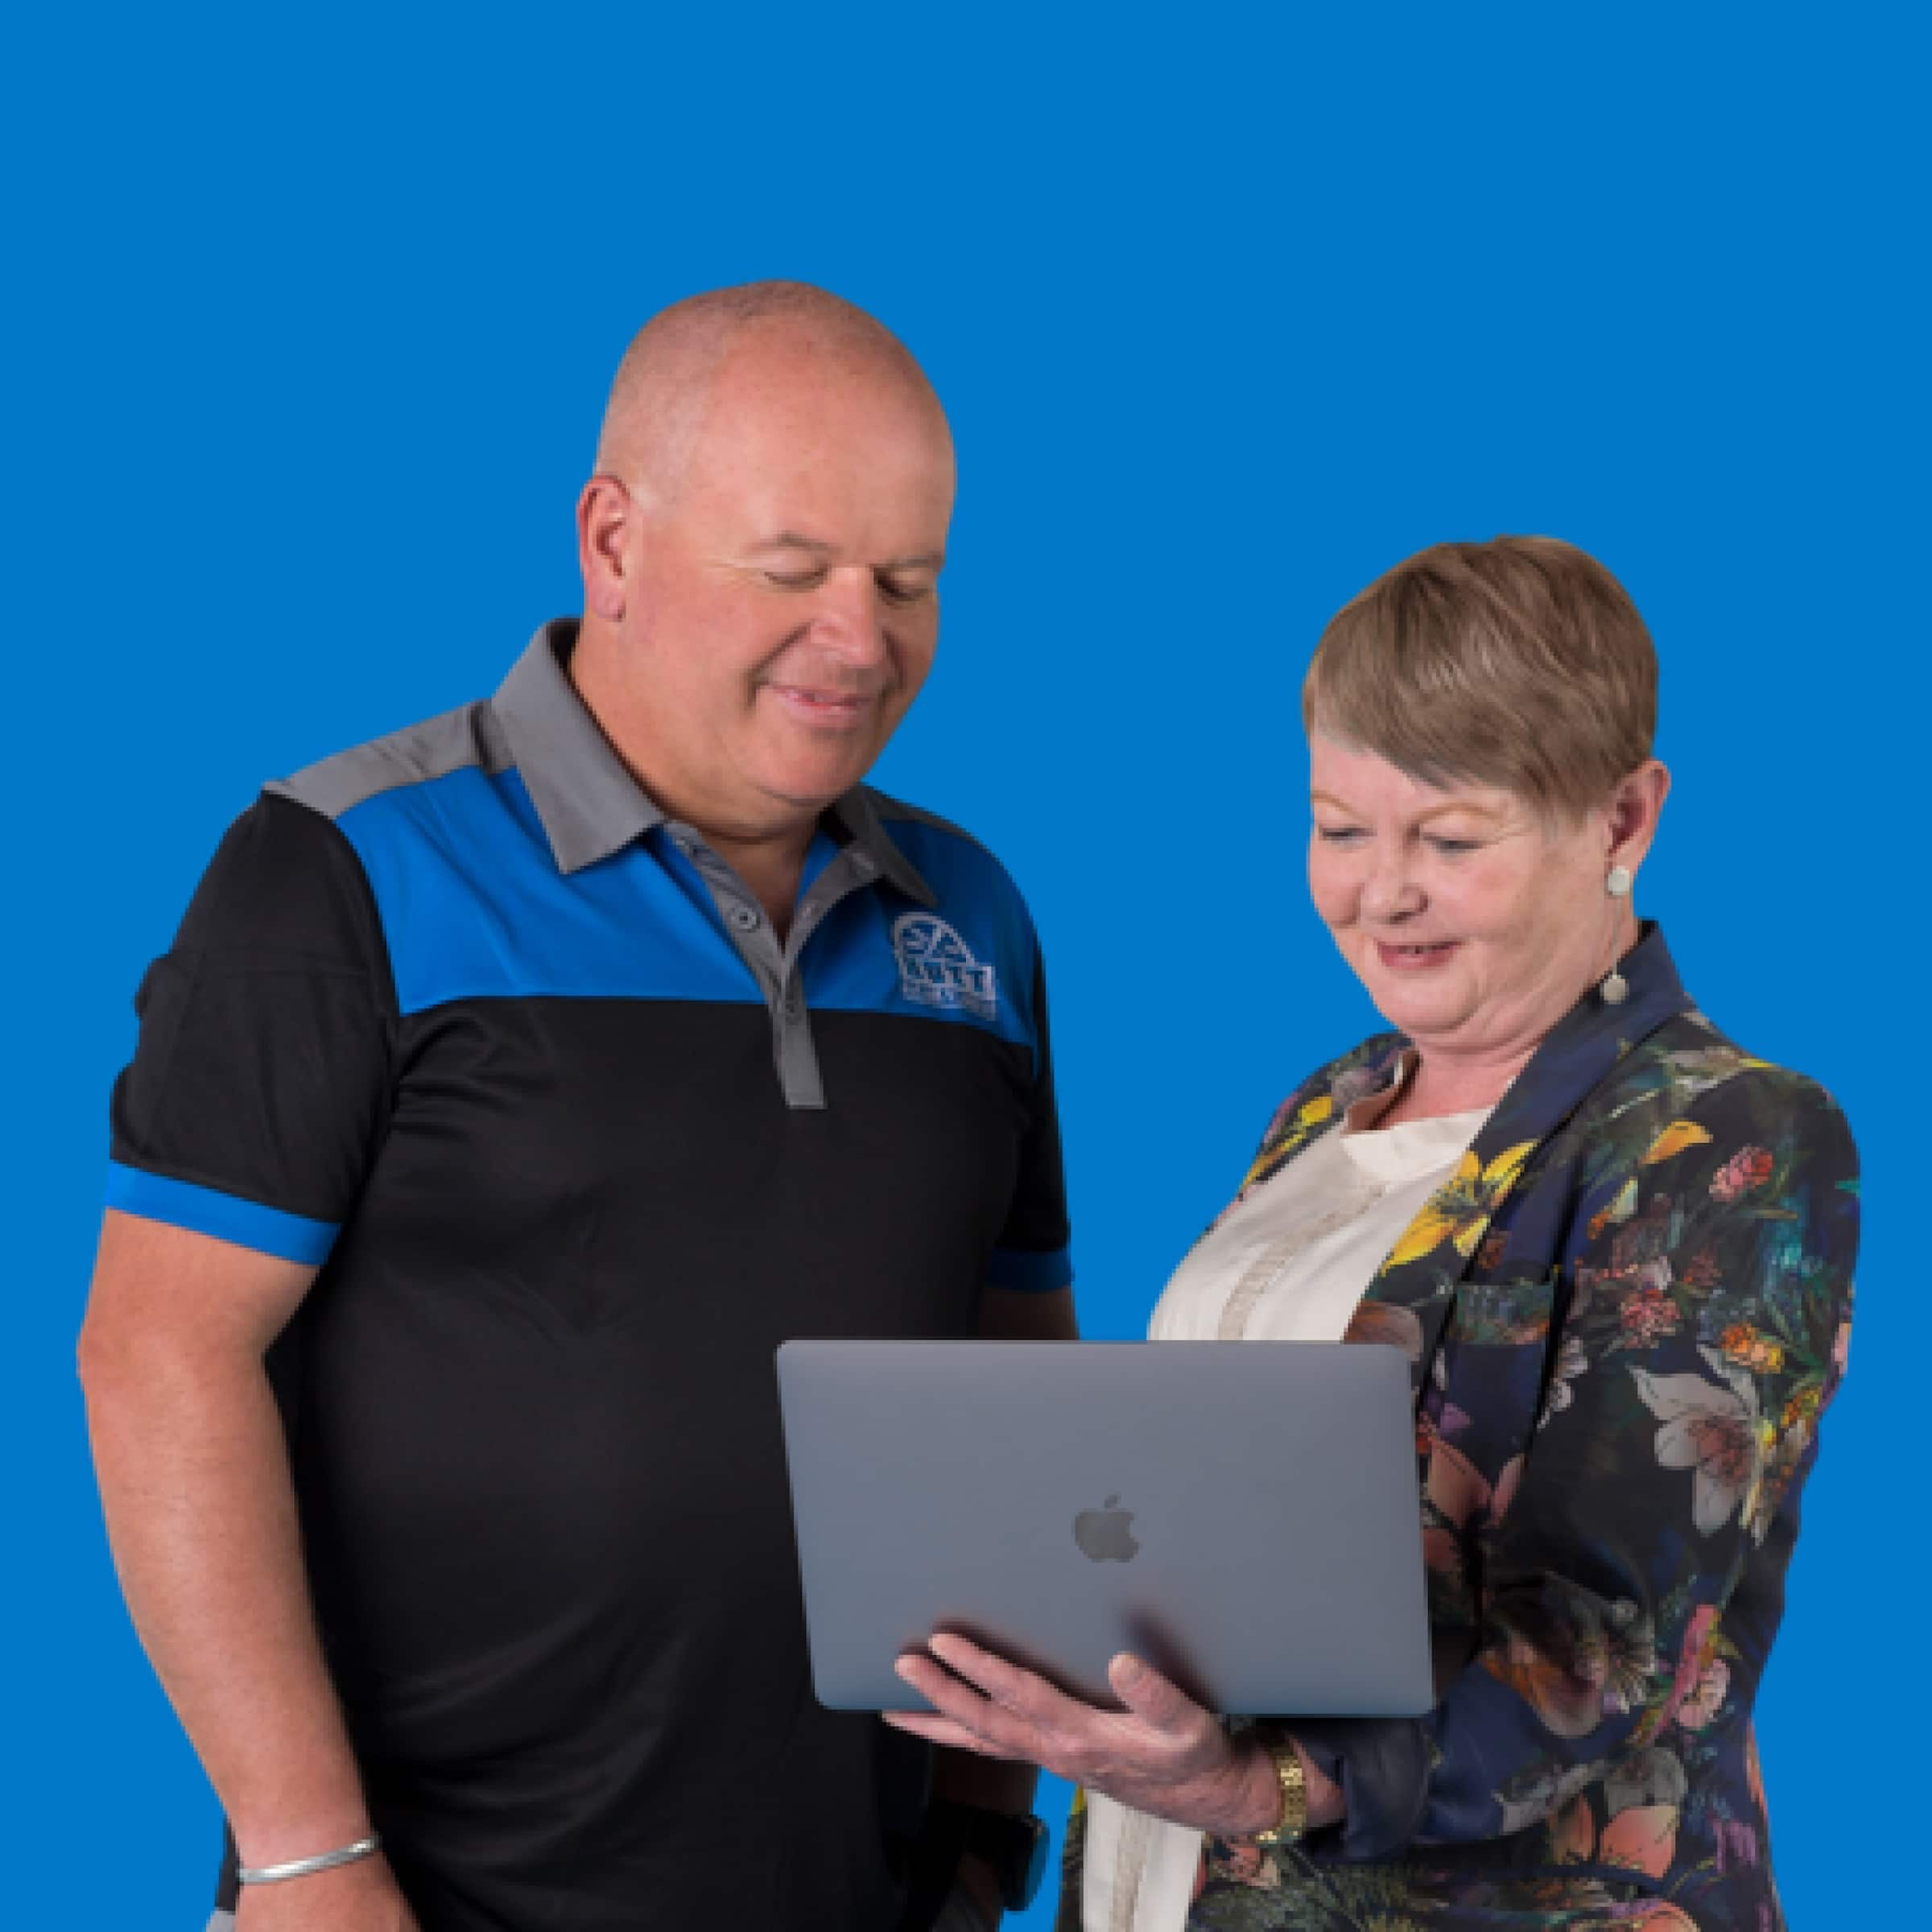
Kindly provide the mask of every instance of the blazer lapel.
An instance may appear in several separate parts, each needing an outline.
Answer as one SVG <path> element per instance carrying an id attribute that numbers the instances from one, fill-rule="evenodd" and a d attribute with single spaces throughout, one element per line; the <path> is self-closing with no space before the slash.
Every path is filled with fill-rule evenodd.
<path id="1" fill-rule="evenodd" d="M 1690 1006 L 1657 928 L 1647 924 L 1638 943 L 1619 964 L 1630 990 L 1623 1003 L 1610 1005 L 1593 986 L 1542 1042 L 1484 1125 L 1447 1183 L 1426 1203 L 1387 1256 L 1350 1321 L 1344 1340 L 1395 1344 L 1406 1352 L 1418 1395 L 1459 1286 L 1499 1212 L 1535 1157 L 1631 1047 Z M 1558 1259 L 1571 1190 L 1568 1186 L 1537 1186 L 1534 1175 L 1509 1214 L 1512 1271 L 1545 1274 Z"/>

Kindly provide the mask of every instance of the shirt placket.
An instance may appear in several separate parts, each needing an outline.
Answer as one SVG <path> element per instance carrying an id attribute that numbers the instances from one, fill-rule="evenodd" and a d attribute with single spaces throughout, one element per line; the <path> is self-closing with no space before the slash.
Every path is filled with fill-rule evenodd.
<path id="1" fill-rule="evenodd" d="M 766 1001 L 772 1028 L 774 1065 L 786 1105 L 795 1110 L 819 1110 L 827 1104 L 803 985 L 802 953 L 815 931 L 841 900 L 877 880 L 881 866 L 870 854 L 855 844 L 844 847 L 799 900 L 783 944 L 753 892 L 692 828 L 675 822 L 669 828 L 670 837 L 690 861 L 713 901 L 736 951 L 752 973 Z"/>

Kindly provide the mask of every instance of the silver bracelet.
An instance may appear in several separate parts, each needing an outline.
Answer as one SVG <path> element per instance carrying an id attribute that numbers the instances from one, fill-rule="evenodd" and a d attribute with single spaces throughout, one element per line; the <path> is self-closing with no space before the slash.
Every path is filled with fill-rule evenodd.
<path id="1" fill-rule="evenodd" d="M 361 1860 L 375 1854 L 381 1844 L 379 1835 L 373 1833 L 349 1844 L 309 1857 L 268 1866 L 238 1868 L 237 1878 L 243 1885 L 278 1882 L 318 1872 Z"/>

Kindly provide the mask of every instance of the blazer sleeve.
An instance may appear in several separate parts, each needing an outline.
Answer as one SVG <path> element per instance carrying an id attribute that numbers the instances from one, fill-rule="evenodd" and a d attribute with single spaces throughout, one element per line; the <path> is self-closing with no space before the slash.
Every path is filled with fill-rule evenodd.
<path id="1" fill-rule="evenodd" d="M 1699 1656 L 1753 1560 L 1782 1571 L 1796 1530 L 1798 1491 L 1816 1456 L 1817 1426 L 1844 1369 L 1858 1223 L 1856 1155 L 1843 1115 L 1814 1084 L 1773 1068 L 1753 1068 L 1710 1088 L 1675 1118 L 1661 1113 L 1600 1166 L 1579 1200 L 1558 1297 L 1568 1305 L 1538 1352 L 1545 1379 L 1534 1432 L 1490 1479 L 1451 1447 L 1435 1451 L 1467 1486 L 1459 1538 L 1479 1604 L 1475 1652 L 1430 1717 L 1414 1724 L 1293 1726 L 1343 1776 L 1350 1805 L 1341 1856 L 1384 1857 L 1409 1843 L 1446 1843 L 1503 1837 L 1549 1818 L 1581 1788 L 1644 1761 L 1639 1752 L 1697 1692 Z M 1452 1364 L 1448 1388 L 1474 1406 L 1485 1381 L 1482 1363 Z M 1436 1426 L 1452 1436 L 1461 1417 L 1446 1414 Z"/>

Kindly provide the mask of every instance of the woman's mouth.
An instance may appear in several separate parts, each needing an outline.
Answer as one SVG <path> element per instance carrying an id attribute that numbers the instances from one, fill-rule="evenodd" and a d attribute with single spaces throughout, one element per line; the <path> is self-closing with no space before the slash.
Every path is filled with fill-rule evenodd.
<path id="1" fill-rule="evenodd" d="M 1374 943 L 1381 962 L 1386 969 L 1396 973 L 1423 972 L 1442 965 L 1458 947 L 1459 941 L 1439 941 L 1395 944 L 1378 940 Z"/>

